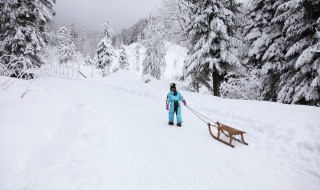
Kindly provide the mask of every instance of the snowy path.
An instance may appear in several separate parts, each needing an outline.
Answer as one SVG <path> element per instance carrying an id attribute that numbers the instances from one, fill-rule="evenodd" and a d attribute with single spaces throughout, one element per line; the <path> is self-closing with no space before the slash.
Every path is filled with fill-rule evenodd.
<path id="1" fill-rule="evenodd" d="M 319 159 L 320 145 L 317 141 L 320 135 L 319 108 L 283 105 L 274 103 L 227 100 L 186 92 L 182 92 L 190 105 L 205 115 L 214 114 L 213 118 L 241 128 L 249 133 L 245 137 L 250 145 L 246 146 L 234 142 L 237 147 L 233 149 L 212 139 L 205 125 L 187 110 L 183 109 L 184 124 L 182 128 L 167 125 L 167 113 L 164 107 L 167 85 L 158 81 L 153 81 L 149 84 L 144 84 L 138 77 L 128 74 L 124 79 L 119 76 L 113 76 L 103 81 L 89 81 L 48 78 L 39 79 L 33 86 L 33 90 L 22 99 L 18 97 L 23 87 L 13 87 L 5 91 L 0 91 L 1 106 L 0 110 L 1 130 L 0 154 L 5 156 L 0 160 L 0 167 L 7 165 L 8 172 L 0 171 L 0 189 L 67 189 L 175 189 L 238 189 L 242 190 L 257 189 L 318 189 L 320 185 Z M 28 111 L 27 115 L 13 124 L 11 120 Z M 21 146 L 25 149 L 24 154 L 15 149 Z M 10 113 L 16 113 L 17 115 L 10 118 Z M 302 131 L 296 126 L 305 126 Z M 14 130 L 9 129 L 14 124 Z M 17 167 L 14 163 L 20 163 Z"/>

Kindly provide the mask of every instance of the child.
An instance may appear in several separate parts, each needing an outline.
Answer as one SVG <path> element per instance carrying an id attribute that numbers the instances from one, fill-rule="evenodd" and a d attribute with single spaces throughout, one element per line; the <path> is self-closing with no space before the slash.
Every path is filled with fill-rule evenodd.
<path id="1" fill-rule="evenodd" d="M 176 85 L 175 83 L 171 83 L 170 86 L 170 91 L 167 96 L 166 105 L 166 109 L 169 110 L 169 125 L 174 125 L 174 114 L 176 114 L 177 120 L 177 126 L 180 127 L 181 127 L 182 121 L 181 110 L 181 106 L 180 101 L 182 101 L 186 107 L 186 102 L 181 94 L 181 93 L 176 90 Z M 170 106 L 170 110 L 169 108 Z"/>

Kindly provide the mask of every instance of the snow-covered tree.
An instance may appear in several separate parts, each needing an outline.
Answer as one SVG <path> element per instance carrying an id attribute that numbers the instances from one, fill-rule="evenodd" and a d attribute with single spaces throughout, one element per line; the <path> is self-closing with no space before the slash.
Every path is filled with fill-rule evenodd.
<path id="1" fill-rule="evenodd" d="M 99 32 L 93 32 L 91 33 L 87 33 L 87 35 L 86 50 L 87 54 L 91 57 L 95 57 L 96 56 L 97 46 L 98 42 L 99 44 L 100 39 L 99 34 L 100 36 Z"/>
<path id="2" fill-rule="evenodd" d="M 281 34 L 280 25 L 275 25 L 277 24 L 271 22 L 274 17 L 276 10 L 277 6 L 274 6 L 275 3 L 279 4 L 279 0 L 271 0 L 267 1 L 263 0 L 252 0 L 249 8 L 247 12 L 247 16 L 249 19 L 248 25 L 245 28 L 245 42 L 249 47 L 248 54 L 248 58 L 247 62 L 251 65 L 261 69 L 263 65 L 268 61 L 264 59 L 262 59 L 265 55 L 268 49 L 271 45 L 274 39 L 282 35 Z"/>
<path id="3" fill-rule="evenodd" d="M 129 70 L 129 66 L 128 55 L 124 46 L 121 46 L 120 50 L 119 61 L 119 66 L 120 68 L 125 70 Z"/>
<path id="4" fill-rule="evenodd" d="M 140 65 L 139 67 L 140 63 L 140 49 L 141 47 L 138 43 L 135 47 L 135 52 L 136 64 L 136 68 L 139 73 L 140 71 Z"/>
<path id="5" fill-rule="evenodd" d="M 59 56 L 56 55 L 59 55 L 58 49 L 59 45 L 59 39 L 57 33 L 56 33 L 53 31 L 47 31 L 46 33 L 46 37 L 47 41 L 46 46 L 41 50 L 40 55 L 39 55 L 42 61 L 44 61 L 44 63 L 57 63 L 58 61 Z"/>
<path id="6" fill-rule="evenodd" d="M 81 29 L 78 40 L 77 46 L 80 52 L 84 55 L 88 54 L 87 53 L 87 35 L 86 31 L 84 27 L 82 27 L 82 31 Z"/>
<path id="7" fill-rule="evenodd" d="M 71 42 L 75 45 L 77 44 L 78 39 L 79 35 L 77 31 L 76 27 L 74 23 L 72 23 L 70 27 L 69 34 Z"/>
<path id="8" fill-rule="evenodd" d="M 146 49 L 144 61 L 143 59 L 143 74 L 148 74 L 152 76 L 157 79 L 160 79 L 166 65 L 165 62 L 165 46 L 162 33 L 163 26 L 161 23 L 150 20 L 150 25 L 146 28 L 145 33 L 145 39 L 143 43 Z"/>
<path id="9" fill-rule="evenodd" d="M 149 19 L 145 18 L 140 18 L 139 21 L 138 21 L 129 28 L 127 29 L 123 29 L 120 34 L 116 35 L 113 39 L 113 44 L 115 48 L 118 48 L 122 46 L 120 45 L 128 45 L 135 42 L 142 42 L 140 41 L 144 40 L 144 36 L 143 32 L 148 25 L 149 23 Z"/>
<path id="10" fill-rule="evenodd" d="M 110 28 L 110 24 L 109 20 L 106 21 L 108 22 L 104 24 L 103 36 L 99 43 L 98 42 L 98 47 L 96 55 L 97 57 L 97 68 L 102 70 L 103 74 L 103 76 L 106 76 L 106 69 L 109 75 L 110 72 L 110 68 L 112 64 L 115 54 L 114 48 L 112 47 L 111 42 L 112 33 L 113 33 L 112 29 Z"/>
<path id="11" fill-rule="evenodd" d="M 315 49 L 320 49 L 320 42 L 317 38 L 317 28 L 319 27 L 320 11 L 320 0 L 287 0 L 278 6 L 276 16 L 273 20 L 274 23 L 281 23 L 281 31 L 284 38 L 284 42 L 286 49 L 285 57 L 286 63 L 281 65 L 280 70 L 281 74 L 280 81 L 278 88 L 278 93 L 277 100 L 286 103 L 294 103 L 315 105 L 320 103 L 320 53 L 313 51 Z"/>
<path id="12" fill-rule="evenodd" d="M 87 57 L 86 55 L 85 60 L 86 65 L 90 66 L 93 65 L 94 61 L 88 56 Z"/>
<path id="13" fill-rule="evenodd" d="M 186 31 L 187 25 L 190 19 L 190 15 L 188 11 L 188 7 L 185 1 L 183 0 L 163 0 L 160 9 L 159 8 L 160 18 L 165 26 L 164 30 L 166 38 L 167 39 L 176 43 L 186 46 L 188 43 L 188 35 Z"/>
<path id="14" fill-rule="evenodd" d="M 66 27 L 60 27 L 58 30 L 58 50 L 59 56 L 58 54 L 59 63 L 66 63 L 74 59 L 75 53 L 75 46 L 71 39 L 70 33 Z"/>
<path id="15" fill-rule="evenodd" d="M 17 76 L 26 69 L 35 66 L 39 67 L 42 63 L 39 54 L 41 50 L 45 45 L 46 40 L 45 37 L 45 31 L 48 23 L 51 19 L 51 15 L 55 13 L 53 7 L 54 0 L 36 0 L 32 1 L 28 0 L 0 0 L 0 38 L 1 42 L 0 47 L 0 58 L 2 63 L 13 70 L 14 72 L 13 76 Z"/>
<path id="16" fill-rule="evenodd" d="M 271 22 L 275 15 L 277 6 L 283 2 L 283 0 L 271 0 L 267 1 L 263 0 L 252 0 L 248 11 L 247 16 L 249 20 L 248 24 L 244 27 L 246 47 L 248 47 L 248 51 L 247 58 L 245 62 L 247 66 L 256 68 L 261 70 L 259 74 L 263 84 L 263 89 L 261 95 L 264 100 L 270 100 L 275 101 L 277 94 L 277 86 L 279 82 L 280 73 L 279 69 L 284 62 L 284 39 L 281 33 L 281 24 Z"/>
<path id="17" fill-rule="evenodd" d="M 185 0 L 188 4 L 189 10 L 191 17 L 186 30 L 188 32 L 191 42 L 189 49 L 188 56 L 185 62 L 184 71 L 184 78 L 191 76 L 191 86 L 193 87 L 201 85 L 201 84 L 207 87 L 216 96 L 220 96 L 219 88 L 221 83 L 224 79 L 224 76 L 236 68 L 241 66 L 239 59 L 237 57 L 237 48 L 242 45 L 236 33 L 236 17 L 233 11 L 237 10 L 237 4 L 232 0 L 201 0 L 197 1 L 191 0 Z"/>

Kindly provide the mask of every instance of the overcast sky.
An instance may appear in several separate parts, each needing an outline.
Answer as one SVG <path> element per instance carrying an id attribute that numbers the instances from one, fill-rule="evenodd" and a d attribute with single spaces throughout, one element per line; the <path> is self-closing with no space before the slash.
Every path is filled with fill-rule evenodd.
<path id="1" fill-rule="evenodd" d="M 111 26 L 115 33 L 119 33 L 123 29 L 129 27 L 136 22 L 141 18 L 148 17 L 152 13 L 156 12 L 158 6 L 159 9 L 162 0 L 57 0 L 55 5 L 56 15 L 54 18 L 54 26 L 70 26 L 74 22 L 77 28 L 85 27 L 87 31 L 101 31 L 103 28 L 103 22 L 104 24 L 108 18 L 111 22 Z M 241 1 L 249 1 L 247 0 L 238 0 Z"/>
<path id="2" fill-rule="evenodd" d="M 104 24 L 108 18 L 111 22 L 111 26 L 115 33 L 119 33 L 123 29 L 129 27 L 136 22 L 141 18 L 150 16 L 149 14 L 156 11 L 156 7 L 160 7 L 161 0 L 57 0 L 55 7 L 56 15 L 54 18 L 54 26 L 64 25 L 69 26 L 74 22 L 77 28 L 80 28 L 84 25 L 87 31 L 101 31 L 103 28 L 103 22 Z"/>

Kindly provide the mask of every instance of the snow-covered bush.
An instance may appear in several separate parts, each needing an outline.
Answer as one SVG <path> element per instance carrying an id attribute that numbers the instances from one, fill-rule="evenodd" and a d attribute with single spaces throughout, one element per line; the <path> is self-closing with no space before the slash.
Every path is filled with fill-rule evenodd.
<path id="1" fill-rule="evenodd" d="M 5 64 L 0 63 L 0 76 L 10 76 L 11 74 L 11 73 L 6 66 L 7 65 L 3 65 Z"/>
<path id="2" fill-rule="evenodd" d="M 245 74 L 243 74 L 230 72 L 226 77 L 225 75 L 225 81 L 222 83 L 220 88 L 221 96 L 225 98 L 238 99 L 257 100 L 261 100 L 261 95 L 262 87 L 261 78 L 259 78 L 260 73 L 258 69 L 251 69 L 247 72 L 241 72 Z"/>

